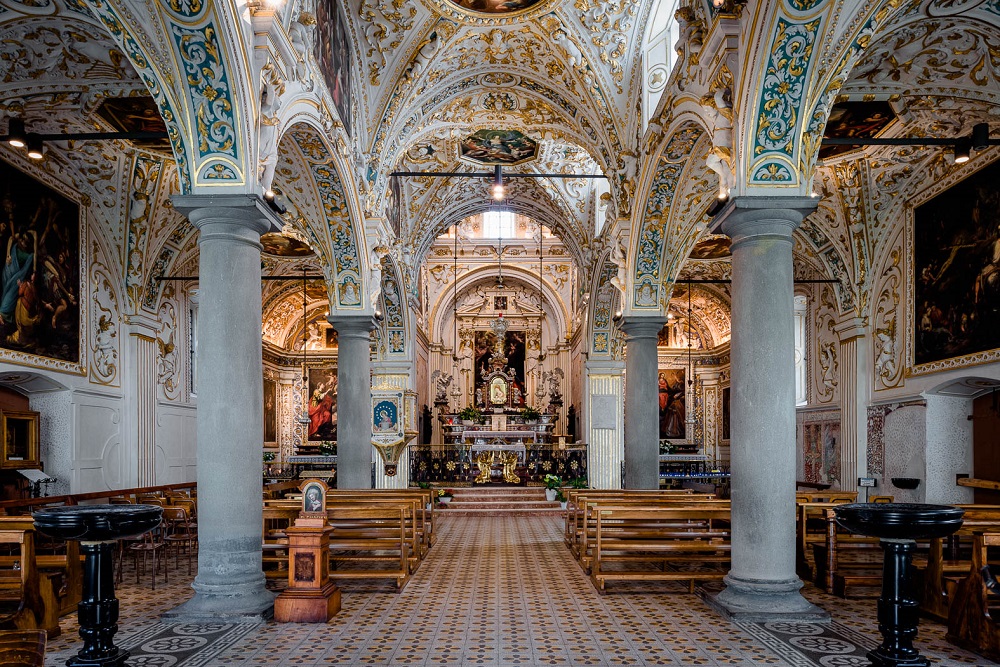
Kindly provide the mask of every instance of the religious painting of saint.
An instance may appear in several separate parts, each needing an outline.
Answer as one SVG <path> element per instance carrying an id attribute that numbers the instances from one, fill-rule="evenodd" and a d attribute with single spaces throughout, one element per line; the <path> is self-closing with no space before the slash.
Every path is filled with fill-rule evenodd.
<path id="1" fill-rule="evenodd" d="M 469 11 L 490 14 L 498 14 L 511 13 L 525 10 L 537 4 L 540 0 L 449 0 L 450 4 L 454 5 L 459 8 Z"/>
<path id="2" fill-rule="evenodd" d="M 520 164 L 536 159 L 538 152 L 538 143 L 517 130 L 481 130 L 463 139 L 460 143 L 460 158 L 488 166 L 499 165 L 513 165 Z"/>
<path id="3" fill-rule="evenodd" d="M 393 433 L 399 431 L 398 422 L 398 413 L 399 407 L 395 402 L 388 400 L 377 400 L 373 407 L 373 433 Z"/>
<path id="4" fill-rule="evenodd" d="M 897 117 L 887 101 L 848 101 L 835 104 L 828 119 L 823 137 L 834 138 L 867 138 L 876 137 Z M 819 152 L 819 159 L 825 159 L 856 150 L 861 147 L 849 145 L 822 147 Z"/>
<path id="5" fill-rule="evenodd" d="M 914 209 L 913 259 L 914 307 L 913 311 L 914 343 L 914 363 L 919 365 L 1000 348 L 1000 250 L 1000 161 L 994 163 Z"/>
<path id="6" fill-rule="evenodd" d="M 658 374 L 659 437 L 661 439 L 686 439 L 686 410 L 685 369 L 661 369 Z"/>
<path id="7" fill-rule="evenodd" d="M 264 398 L 264 443 L 275 443 L 277 430 L 277 415 L 276 404 L 277 386 L 275 381 L 270 379 L 265 378 L 263 382 Z"/>
<path id="8" fill-rule="evenodd" d="M 42 183 L 0 160 L 0 250 L 3 254 L 0 275 L 0 348 L 76 363 L 80 357 L 80 266 L 79 262 L 80 212 L 78 205 Z"/>
<path id="9" fill-rule="evenodd" d="M 310 482 L 303 488 L 303 511 L 308 512 L 325 512 L 325 488 L 318 482 Z"/>
<path id="10" fill-rule="evenodd" d="M 336 441 L 337 435 L 337 369 L 309 369 L 309 382 L 308 413 L 309 418 L 308 433 L 308 441 Z"/>
<path id="11" fill-rule="evenodd" d="M 154 100 L 150 95 L 134 97 L 104 98 L 97 110 L 97 114 L 117 131 L 126 132 L 164 132 L 168 131 Z M 168 138 L 156 139 L 129 140 L 137 147 L 172 155 L 172 147 Z"/>
<path id="12" fill-rule="evenodd" d="M 346 18 L 340 0 L 319 0 L 316 7 L 317 35 L 314 46 L 316 58 L 339 116 L 348 135 L 352 135 L 352 93 L 351 86 L 352 54 Z"/>

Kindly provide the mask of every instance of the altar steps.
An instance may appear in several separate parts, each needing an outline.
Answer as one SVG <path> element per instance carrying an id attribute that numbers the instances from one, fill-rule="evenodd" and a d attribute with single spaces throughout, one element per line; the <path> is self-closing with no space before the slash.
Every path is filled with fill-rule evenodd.
<path id="1" fill-rule="evenodd" d="M 453 489 L 454 499 L 442 509 L 444 515 L 463 516 L 529 516 L 560 515 L 562 511 L 558 503 L 545 501 L 544 489 L 539 487 L 474 487 Z"/>

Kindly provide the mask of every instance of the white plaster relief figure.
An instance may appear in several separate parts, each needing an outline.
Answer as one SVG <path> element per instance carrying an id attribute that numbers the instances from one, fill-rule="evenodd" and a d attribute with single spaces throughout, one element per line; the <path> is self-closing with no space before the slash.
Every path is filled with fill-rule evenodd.
<path id="1" fill-rule="evenodd" d="M 832 342 L 828 342 L 820 346 L 819 362 L 822 374 L 821 381 L 824 388 L 825 388 L 824 395 L 831 395 L 837 384 L 836 376 L 837 370 L 836 352 Z"/>
<path id="2" fill-rule="evenodd" d="M 294 77 L 306 86 L 307 90 L 312 90 L 312 81 L 308 71 L 309 56 L 312 51 L 316 19 L 311 12 L 302 11 L 296 21 L 292 22 L 289 31 L 290 42 L 297 56 L 297 61 L 294 68 Z"/>
<path id="3" fill-rule="evenodd" d="M 571 68 L 585 69 L 586 63 L 582 51 L 568 36 L 564 30 L 558 30 L 552 34 L 552 41 L 564 49 L 568 57 L 568 62 Z"/>
<path id="4" fill-rule="evenodd" d="M 719 198 L 726 198 L 734 184 L 732 150 L 732 128 L 733 112 L 728 98 L 730 93 L 729 89 L 725 88 L 716 89 L 714 96 L 702 98 L 701 104 L 707 120 L 713 125 L 713 133 L 712 137 L 713 147 L 706 160 L 706 166 L 719 175 Z"/>
<path id="5" fill-rule="evenodd" d="M 876 376 L 883 379 L 889 379 L 894 377 L 896 373 L 896 365 L 893 339 L 889 334 L 891 330 L 878 330 L 875 334 L 875 340 L 878 353 L 875 363 Z"/>
<path id="6" fill-rule="evenodd" d="M 269 62 L 262 70 L 262 86 L 259 122 L 259 175 L 262 188 L 265 193 L 271 190 L 277 162 L 278 112 L 281 106 L 281 96 L 284 92 L 285 88 L 284 82 L 280 79 L 274 65 Z"/>
<path id="7" fill-rule="evenodd" d="M 406 78 L 411 81 L 416 80 L 426 69 L 428 65 L 437 52 L 440 46 L 440 40 L 436 31 L 431 33 L 427 40 L 424 41 L 415 55 L 413 60 L 406 74 Z"/>
<path id="8" fill-rule="evenodd" d="M 378 244 L 371 252 L 370 261 L 371 265 L 369 281 L 369 294 L 370 300 L 373 310 L 378 311 L 377 304 L 382 292 L 382 276 L 383 272 L 381 263 L 382 259 L 388 252 L 387 247 Z"/>
<path id="9" fill-rule="evenodd" d="M 613 286 L 620 291 L 624 299 L 626 292 L 626 261 L 624 248 L 620 241 L 615 240 L 613 243 L 609 260 L 617 266 L 617 271 L 616 275 L 611 277 L 610 281 Z"/>

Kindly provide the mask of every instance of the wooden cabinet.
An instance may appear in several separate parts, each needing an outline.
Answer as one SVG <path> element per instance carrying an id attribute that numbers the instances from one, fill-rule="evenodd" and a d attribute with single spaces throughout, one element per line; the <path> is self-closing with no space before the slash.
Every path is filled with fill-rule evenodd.
<path id="1" fill-rule="evenodd" d="M 41 468 L 39 437 L 39 413 L 31 411 L 17 411 L 1 410 L 0 415 L 0 443 L 2 447 L 0 454 L 0 468 L 10 469 Z"/>

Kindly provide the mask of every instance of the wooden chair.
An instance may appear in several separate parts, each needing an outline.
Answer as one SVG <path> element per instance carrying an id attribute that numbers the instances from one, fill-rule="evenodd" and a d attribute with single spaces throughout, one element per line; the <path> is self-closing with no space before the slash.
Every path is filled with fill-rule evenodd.
<path id="1" fill-rule="evenodd" d="M 192 556 L 196 543 L 197 536 L 190 528 L 190 524 L 186 510 L 182 507 L 176 506 L 164 507 L 163 514 L 163 520 L 165 524 L 165 531 L 164 540 L 167 546 L 167 552 L 172 551 L 171 547 L 176 547 L 177 551 L 183 548 L 187 556 L 188 568 L 188 575 L 192 574 Z M 180 553 L 175 553 L 175 567 Z"/>
<path id="2" fill-rule="evenodd" d="M 140 539 L 125 548 L 132 554 L 136 575 L 136 583 L 140 583 L 140 571 L 138 561 L 141 554 L 142 557 L 142 568 L 144 572 L 147 556 L 152 558 L 152 589 L 155 590 L 156 574 L 158 565 L 160 552 L 166 550 L 165 533 L 165 525 L 162 521 L 161 524 L 149 532 L 143 535 Z M 168 583 L 168 570 L 164 564 L 164 582 Z"/>
<path id="3" fill-rule="evenodd" d="M 895 497 L 891 495 L 874 495 L 868 498 L 868 502 L 871 503 L 881 504 L 884 503 L 892 503 Z"/>

